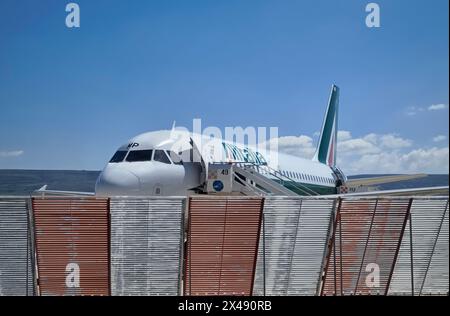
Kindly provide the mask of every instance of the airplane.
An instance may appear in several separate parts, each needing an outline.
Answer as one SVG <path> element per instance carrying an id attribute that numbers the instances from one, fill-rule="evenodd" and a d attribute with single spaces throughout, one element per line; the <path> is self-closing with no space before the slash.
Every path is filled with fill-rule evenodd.
<path id="1" fill-rule="evenodd" d="M 119 148 L 101 172 L 95 184 L 95 193 L 86 193 L 86 195 L 105 196 L 182 196 L 207 193 L 211 194 L 280 195 L 335 195 L 343 193 L 356 193 L 358 188 L 362 188 L 367 184 L 373 184 L 398 181 L 426 176 L 424 174 L 352 179 L 348 179 L 336 164 L 339 98 L 339 88 L 332 84 L 331 91 L 316 150 L 311 160 L 283 153 L 267 151 L 263 153 L 254 147 L 204 135 L 196 134 L 186 130 L 163 130 L 144 133 L 134 137 Z M 69 192 L 47 190 L 45 186 L 37 193 L 69 194 Z M 74 195 L 83 195 L 80 191 Z M 203 147 L 198 144 L 208 144 Z"/>

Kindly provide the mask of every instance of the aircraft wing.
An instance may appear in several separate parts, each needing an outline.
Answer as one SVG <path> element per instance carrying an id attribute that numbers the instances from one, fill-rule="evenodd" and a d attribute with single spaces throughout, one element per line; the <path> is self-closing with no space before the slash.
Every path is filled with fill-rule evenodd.
<path id="1" fill-rule="evenodd" d="M 43 196 L 48 195 L 54 196 L 61 195 L 68 196 L 66 195 L 73 196 L 94 196 L 96 192 L 85 192 L 69 191 L 51 190 L 47 190 L 47 185 L 45 185 L 39 189 L 34 191 L 32 195 L 38 195 L 38 194 Z"/>
<path id="2" fill-rule="evenodd" d="M 400 181 L 416 179 L 420 178 L 427 177 L 427 174 L 413 174 L 409 175 L 400 175 L 384 176 L 376 177 L 358 178 L 348 179 L 346 182 L 346 186 L 351 187 L 363 186 L 367 186 L 381 184 L 396 182 Z"/>
<path id="3" fill-rule="evenodd" d="M 390 196 L 449 196 L 449 186 L 437 186 L 435 187 L 409 188 L 407 189 L 385 190 L 364 192 L 352 193 L 341 194 L 333 195 L 328 195 L 325 197 L 367 197 Z"/>

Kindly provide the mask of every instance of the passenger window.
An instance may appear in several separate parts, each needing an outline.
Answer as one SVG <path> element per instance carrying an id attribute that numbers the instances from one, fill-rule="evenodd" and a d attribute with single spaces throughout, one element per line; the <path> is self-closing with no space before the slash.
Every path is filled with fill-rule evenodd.
<path id="1" fill-rule="evenodd" d="M 127 151 L 117 151 L 113 156 L 109 162 L 111 163 L 115 163 L 122 162 L 126 155 Z"/>
<path id="2" fill-rule="evenodd" d="M 156 161 L 167 164 L 171 164 L 171 163 L 168 157 L 164 151 L 162 150 L 155 150 L 154 159 L 153 157 L 154 161 Z"/>
<path id="3" fill-rule="evenodd" d="M 182 163 L 182 161 L 179 155 L 178 156 L 175 152 L 167 150 L 168 151 L 166 151 L 169 156 L 174 164 L 179 165 L 183 164 Z"/>
<path id="4" fill-rule="evenodd" d="M 147 161 L 151 161 L 152 154 L 152 150 L 133 150 L 135 151 L 130 151 L 127 157 L 126 156 L 126 161 L 128 162 Z"/>

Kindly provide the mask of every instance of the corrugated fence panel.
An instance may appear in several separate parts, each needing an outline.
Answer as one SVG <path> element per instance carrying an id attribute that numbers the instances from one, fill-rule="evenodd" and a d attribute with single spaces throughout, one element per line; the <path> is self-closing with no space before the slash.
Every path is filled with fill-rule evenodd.
<path id="1" fill-rule="evenodd" d="M 28 218 L 27 198 L 0 198 L 0 296 L 17 296 L 34 295 L 34 277 L 32 271 L 32 249 L 30 240 L 31 234 Z"/>
<path id="2" fill-rule="evenodd" d="M 112 295 L 180 295 L 181 266 L 183 235 L 184 198 L 127 199 L 111 198 L 111 285 Z"/>
<path id="3" fill-rule="evenodd" d="M 37 257 L 39 284 L 40 295 L 109 295 L 109 238 L 108 199 L 84 198 L 58 198 L 33 198 L 33 206 L 35 226 L 35 238 Z"/>
<path id="4" fill-rule="evenodd" d="M 320 279 L 324 257 L 329 235 L 330 219 L 334 202 L 333 200 L 303 200 L 298 225 L 297 236 L 291 266 L 290 277 L 288 281 L 288 288 L 287 295 L 314 295 L 318 293 Z"/>
<path id="5" fill-rule="evenodd" d="M 251 295 L 253 286 L 263 200 L 262 198 L 235 197 L 194 197 L 189 199 L 189 218 L 185 273 L 185 283 L 184 294 L 189 295 Z"/>
<path id="6" fill-rule="evenodd" d="M 322 264 L 327 244 L 332 211 L 335 200 L 314 200 L 295 198 L 269 197 L 265 199 L 262 229 L 260 237 L 257 266 L 255 280 L 254 295 L 317 295 L 322 268 Z"/>
<path id="7" fill-rule="evenodd" d="M 443 218 L 441 230 L 438 236 L 434 251 L 432 255 L 428 273 L 427 274 L 421 292 L 422 295 L 434 294 L 440 294 L 449 295 L 449 214 L 448 205 L 447 203 L 446 211 Z"/>
<path id="8" fill-rule="evenodd" d="M 278 198 L 272 197 L 265 200 L 263 214 L 263 220 L 259 244 L 257 265 L 255 279 L 255 284 L 254 295 L 272 295 L 285 295 L 287 291 L 287 286 L 289 270 L 289 266 L 292 256 L 298 220 L 302 200 L 293 198 Z"/>
<path id="9" fill-rule="evenodd" d="M 414 295 L 420 295 L 447 294 L 449 290 L 449 232 L 448 199 L 414 199 L 411 209 L 412 226 L 408 221 L 397 261 L 395 267 L 392 282 L 390 286 L 389 294 L 394 295 L 412 295 L 412 282 L 414 282 Z M 412 268 L 411 265 L 411 246 L 410 231 L 412 228 L 412 243 L 413 247 Z"/>
<path id="10" fill-rule="evenodd" d="M 339 207 L 334 225 L 335 229 L 332 238 L 332 249 L 328 257 L 322 295 L 344 295 L 359 294 L 368 295 L 386 294 L 391 278 L 394 265 L 409 212 L 410 204 L 410 199 L 375 199 L 371 200 L 343 199 Z M 375 277 L 378 273 L 379 278 Z"/>

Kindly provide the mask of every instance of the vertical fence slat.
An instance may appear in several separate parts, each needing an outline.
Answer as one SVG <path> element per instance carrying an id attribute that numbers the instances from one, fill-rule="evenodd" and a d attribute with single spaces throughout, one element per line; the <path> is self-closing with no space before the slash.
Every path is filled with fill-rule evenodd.
<path id="1" fill-rule="evenodd" d="M 27 198 L 0 198 L 0 296 L 25 296 L 34 295 L 35 290 L 34 281 L 32 259 L 34 255 L 30 237 L 30 229 L 28 213 Z"/>
<path id="2" fill-rule="evenodd" d="M 182 254 L 183 208 L 183 198 L 131 198 L 127 199 L 111 198 L 111 267 L 112 295 L 178 295 L 180 284 L 180 270 Z"/>

